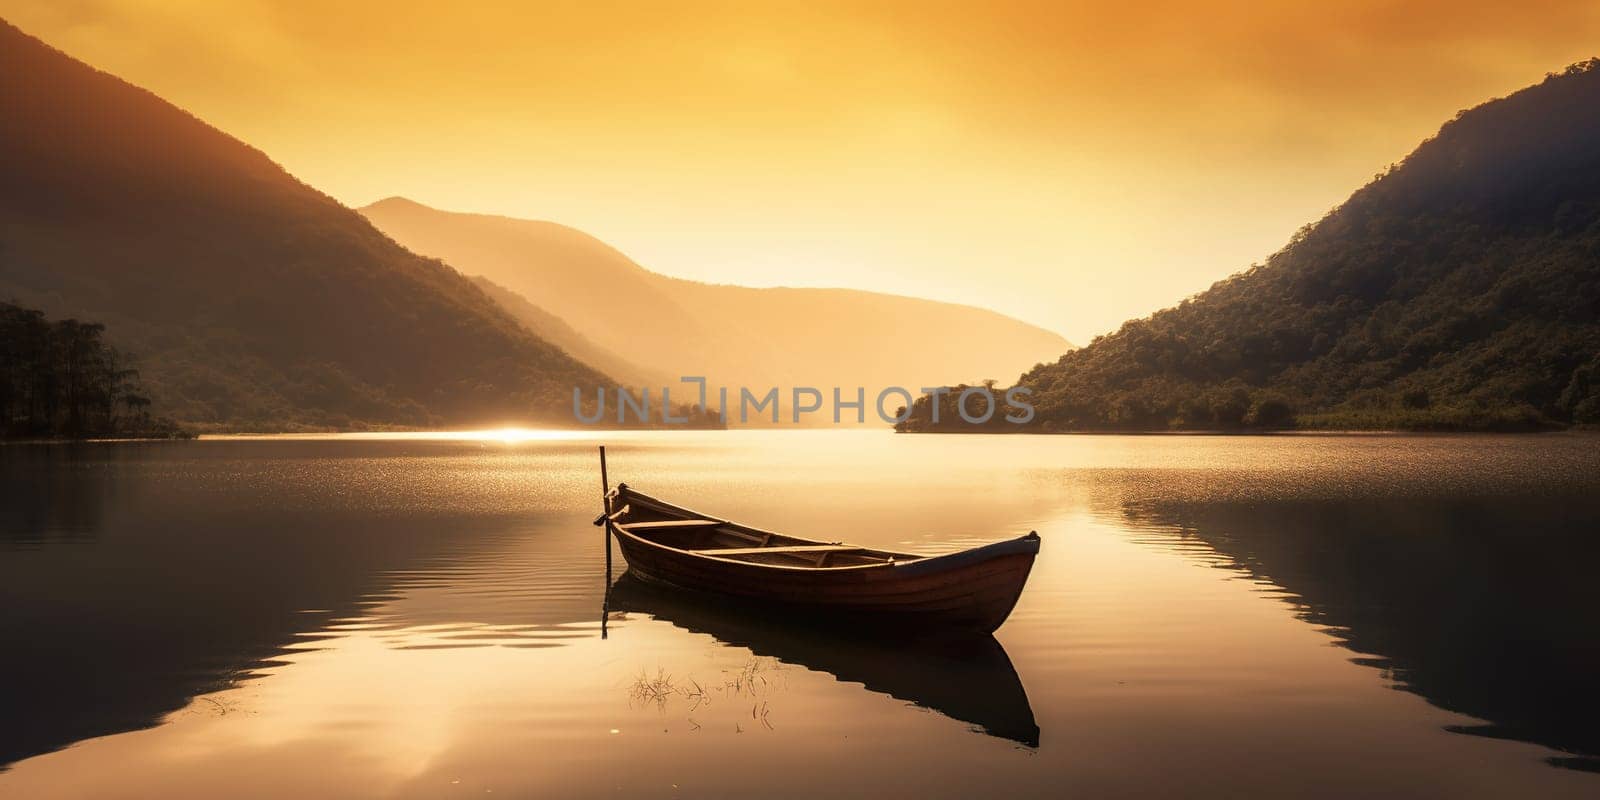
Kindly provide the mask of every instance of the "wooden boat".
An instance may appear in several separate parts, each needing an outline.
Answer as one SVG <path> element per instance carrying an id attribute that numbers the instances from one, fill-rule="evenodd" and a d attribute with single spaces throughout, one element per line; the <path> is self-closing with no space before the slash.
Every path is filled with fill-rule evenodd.
<path id="1" fill-rule="evenodd" d="M 608 512 L 595 522 L 609 526 L 632 573 L 649 582 L 781 606 L 842 623 L 992 632 L 1002 624 L 1018 600 L 1041 543 L 1036 533 L 947 555 L 930 556 L 803 539 L 754 528 L 679 507 L 621 484 L 605 495 Z"/>

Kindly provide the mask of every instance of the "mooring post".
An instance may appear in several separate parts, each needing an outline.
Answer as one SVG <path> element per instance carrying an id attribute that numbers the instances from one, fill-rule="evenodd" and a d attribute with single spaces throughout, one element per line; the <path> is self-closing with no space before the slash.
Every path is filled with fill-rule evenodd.
<path id="1" fill-rule="evenodd" d="M 604 510 L 609 514 L 610 512 L 609 483 L 607 473 L 606 449 L 604 445 L 599 445 L 599 452 L 603 492 L 602 498 Z"/>
<path id="2" fill-rule="evenodd" d="M 602 638 L 606 637 L 606 631 L 609 612 L 609 592 L 611 584 L 612 565 L 611 540 L 611 521 L 609 517 L 612 510 L 610 497 L 605 445 L 599 445 L 599 452 L 602 482 L 602 504 L 605 517 L 602 524 L 605 538 L 605 581 L 603 589 L 602 622 Z"/>

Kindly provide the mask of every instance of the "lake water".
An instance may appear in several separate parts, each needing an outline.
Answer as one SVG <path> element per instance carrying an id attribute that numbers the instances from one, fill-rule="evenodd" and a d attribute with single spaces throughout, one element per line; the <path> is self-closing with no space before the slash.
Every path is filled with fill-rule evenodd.
<path id="1" fill-rule="evenodd" d="M 612 479 L 726 518 L 815 538 L 937 553 L 1038 530 L 1044 545 L 1021 603 L 993 640 L 932 649 L 788 630 L 747 613 L 619 583 L 606 621 L 596 435 L 278 438 L 0 447 L 0 797 L 898 796 L 1203 795 L 1600 796 L 1600 438 L 1592 436 L 897 436 L 876 431 L 607 433 Z"/>

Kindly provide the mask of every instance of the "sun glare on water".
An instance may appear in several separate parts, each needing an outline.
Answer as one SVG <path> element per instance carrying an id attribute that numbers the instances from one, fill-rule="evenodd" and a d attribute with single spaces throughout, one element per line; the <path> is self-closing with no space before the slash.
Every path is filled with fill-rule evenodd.
<path id="1" fill-rule="evenodd" d="M 481 430 L 475 433 L 477 437 L 490 442 L 502 442 L 512 445 L 519 442 L 533 442 L 533 440 L 549 440 L 549 438 L 560 438 L 560 433 L 555 430 L 535 430 L 524 427 L 499 427 L 492 430 Z"/>
<path id="2" fill-rule="evenodd" d="M 569 431 L 543 430 L 510 427 L 482 431 L 470 432 L 467 437 L 491 441 L 497 441 L 510 444 L 532 441 L 540 441 L 573 438 L 573 432 Z"/>

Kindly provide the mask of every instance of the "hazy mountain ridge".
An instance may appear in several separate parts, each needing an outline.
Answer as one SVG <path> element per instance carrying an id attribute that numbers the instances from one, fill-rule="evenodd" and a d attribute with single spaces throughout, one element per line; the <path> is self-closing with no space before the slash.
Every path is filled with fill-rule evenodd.
<path id="1" fill-rule="evenodd" d="M 981 378 L 992 372 L 1014 372 L 1072 346 L 1060 336 L 991 311 L 968 306 L 853 289 L 761 288 L 697 282 L 653 273 L 594 237 L 556 223 L 442 211 L 402 198 L 389 198 L 360 209 L 381 229 L 417 252 L 442 257 L 466 273 L 483 275 L 557 315 L 596 344 L 629 360 L 671 375 L 705 375 L 714 385 L 842 387 L 900 385 L 914 389 L 954 373 Z"/>
<path id="2" fill-rule="evenodd" d="M 571 356 L 629 387 L 649 386 L 657 388 L 678 383 L 680 377 L 646 367 L 628 360 L 596 344 L 560 317 L 533 303 L 522 295 L 481 276 L 471 277 L 473 282 L 523 326 L 541 338 L 561 348 Z"/>
<path id="3" fill-rule="evenodd" d="M 1521 428 L 1600 423 L 1600 62 L 1590 60 L 1507 97 L 1464 111 L 1395 167 L 1380 175 L 1266 261 L 1199 294 L 1024 374 L 1019 383 L 1034 390 L 1038 413 L 1028 430 L 1285 428 L 1289 427 L 1456 429 Z M 934 427 L 924 400 L 903 430 L 960 429 L 946 413 Z"/>
<path id="4" fill-rule="evenodd" d="M 0 294 L 59 316 L 78 316 L 106 323 L 109 339 L 136 354 L 156 409 L 185 421 L 236 427 L 427 425 L 523 420 L 569 421 L 572 386 L 610 383 L 605 377 L 526 331 L 470 281 L 438 261 L 409 253 L 352 211 L 294 178 L 258 151 L 137 87 L 76 61 L 8 25 L 0 24 L 0 145 L 8 156 L 0 165 Z"/>

